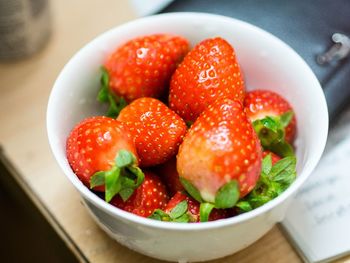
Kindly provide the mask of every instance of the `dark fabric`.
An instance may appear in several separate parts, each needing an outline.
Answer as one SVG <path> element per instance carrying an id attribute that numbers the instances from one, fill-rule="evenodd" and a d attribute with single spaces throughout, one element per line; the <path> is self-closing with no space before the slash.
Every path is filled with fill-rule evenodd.
<path id="1" fill-rule="evenodd" d="M 287 43 L 301 55 L 313 70 L 318 78 L 324 90 L 328 104 L 331 121 L 335 119 L 340 111 L 350 103 L 350 59 L 346 58 L 340 61 L 321 66 L 316 63 L 316 55 L 326 52 L 333 44 L 331 37 L 333 33 L 342 33 L 350 37 L 350 0 L 296 0 L 292 1 L 268 0 L 176 0 L 161 12 L 176 12 L 187 11 L 215 13 L 232 17 L 245 21 L 260 27 L 272 33 Z"/>

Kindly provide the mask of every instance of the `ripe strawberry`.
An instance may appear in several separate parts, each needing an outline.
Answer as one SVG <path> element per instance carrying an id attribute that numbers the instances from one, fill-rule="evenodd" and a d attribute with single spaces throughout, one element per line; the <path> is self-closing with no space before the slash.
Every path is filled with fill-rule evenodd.
<path id="1" fill-rule="evenodd" d="M 228 208 L 233 207 L 239 197 L 243 197 L 253 189 L 259 177 L 261 169 L 262 151 L 260 144 L 250 120 L 246 116 L 242 104 L 237 101 L 225 98 L 217 101 L 206 109 L 199 117 L 192 126 L 186 135 L 177 155 L 177 169 L 179 173 L 181 181 L 186 189 L 196 200 L 214 203 L 216 208 Z"/>
<path id="2" fill-rule="evenodd" d="M 192 49 L 186 56 L 183 61 L 176 70 L 172 77 L 170 85 L 169 106 L 187 122 L 193 122 L 200 114 L 204 110 L 213 102 L 217 99 L 223 97 L 227 97 L 233 99 L 237 99 L 243 102 L 245 90 L 244 83 L 241 71 L 236 59 L 235 51 L 230 44 L 223 39 L 219 38 L 207 39 L 201 42 Z"/>
<path id="3" fill-rule="evenodd" d="M 114 197 L 111 202 L 111 204 L 119 208 L 129 212 L 143 217 L 147 217 L 151 215 L 155 209 L 163 209 L 167 203 L 169 199 L 168 195 L 166 191 L 165 187 L 158 176 L 153 173 L 149 172 L 145 172 L 145 178 L 143 183 L 136 189 L 131 197 L 125 202 L 118 196 Z"/>
<path id="4" fill-rule="evenodd" d="M 265 119 L 267 117 L 273 117 L 277 124 L 281 123 L 282 129 L 285 135 L 285 139 L 288 143 L 292 143 L 295 137 L 296 131 L 296 119 L 293 114 L 293 110 L 290 104 L 283 97 L 276 93 L 271 91 L 265 90 L 256 90 L 247 92 L 244 103 L 246 113 L 249 118 L 253 121 Z M 284 121 L 282 116 L 287 117 Z"/>
<path id="5" fill-rule="evenodd" d="M 155 34 L 132 39 L 116 49 L 107 60 L 104 65 L 109 74 L 109 89 L 116 95 L 125 98 L 128 102 L 141 97 L 160 97 L 165 91 L 171 76 L 176 68 L 188 51 L 189 45 L 188 41 L 182 37 L 168 34 Z"/>
<path id="6" fill-rule="evenodd" d="M 118 120 L 125 123 L 135 138 L 135 143 L 138 155 L 140 159 L 140 165 L 144 167 L 156 165 L 164 162 L 168 160 L 177 153 L 180 144 L 186 131 L 186 124 L 179 116 L 158 100 L 153 98 L 141 98 L 134 101 L 122 110 L 119 115 Z"/>
<path id="7" fill-rule="evenodd" d="M 156 170 L 163 180 L 171 196 L 175 195 L 178 191 L 182 191 L 185 189 L 184 188 L 180 181 L 178 171 L 177 173 L 176 164 L 176 157 L 173 157 L 168 161 L 156 167 Z"/>
<path id="8" fill-rule="evenodd" d="M 137 163 L 137 155 L 135 146 L 133 140 L 130 135 L 128 130 L 123 123 L 111 118 L 100 116 L 87 118 L 74 127 L 69 136 L 66 143 L 66 154 L 69 163 L 74 172 L 85 185 L 96 190 L 101 191 L 105 191 L 105 177 L 108 177 L 106 185 L 106 201 L 108 201 L 123 188 L 123 183 L 118 190 L 113 189 L 116 182 L 110 180 L 116 176 L 123 177 L 128 177 L 132 180 L 137 178 L 142 182 L 143 175 L 141 171 L 136 167 Z M 128 167 L 130 171 L 128 175 L 124 176 L 123 171 L 123 167 Z M 121 176 L 115 175 L 120 172 Z M 123 158 L 121 163 L 119 158 Z M 138 182 L 135 187 L 141 182 Z M 125 188 L 130 189 L 130 186 Z M 135 178 L 131 175 L 135 175 Z"/>

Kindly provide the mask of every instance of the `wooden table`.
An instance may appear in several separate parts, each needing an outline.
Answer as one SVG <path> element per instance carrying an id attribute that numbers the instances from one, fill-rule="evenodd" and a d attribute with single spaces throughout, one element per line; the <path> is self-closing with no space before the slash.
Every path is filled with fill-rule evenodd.
<path id="1" fill-rule="evenodd" d="M 12 63 L 0 64 L 0 144 L 4 147 L 5 153 L 15 166 L 21 175 L 17 178 L 62 238 L 81 261 L 102 262 L 159 262 L 134 252 L 120 245 L 108 237 L 94 222 L 81 203 L 77 192 L 63 174 L 57 165 L 50 151 L 46 134 L 45 119 L 46 108 L 49 94 L 52 86 L 57 76 L 64 65 L 75 52 L 94 37 L 112 27 L 132 19 L 136 17 L 129 6 L 127 1 L 113 0 L 103 1 L 93 0 L 59 1 L 51 1 L 53 20 L 53 33 L 49 42 L 43 50 L 28 59 Z M 278 227 L 274 227 L 271 231 L 253 245 L 234 255 L 212 262 L 302 262 Z M 347 262 L 344 259 L 338 262 Z"/>

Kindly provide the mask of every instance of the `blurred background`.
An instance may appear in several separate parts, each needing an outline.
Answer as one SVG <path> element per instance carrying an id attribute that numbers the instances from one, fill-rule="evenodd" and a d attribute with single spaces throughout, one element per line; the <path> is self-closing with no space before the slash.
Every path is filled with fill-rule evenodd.
<path id="1" fill-rule="evenodd" d="M 350 0 L 328 1 L 297 0 L 290 2 L 271 0 L 220 0 L 216 1 L 204 0 L 155 0 L 151 1 L 137 0 L 78 0 L 74 1 L 44 0 L 0 0 L 0 148 L 0 225 L 0 251 L 4 262 L 46 262 L 107 261 L 128 260 L 134 262 L 154 262 L 156 261 L 134 253 L 110 240 L 93 222 L 80 203 L 78 195 L 60 171 L 51 154 L 47 140 L 45 124 L 45 116 L 48 97 L 52 86 L 60 71 L 75 52 L 96 36 L 113 27 L 136 18 L 161 12 L 198 11 L 226 15 L 249 22 L 266 30 L 279 37 L 297 51 L 311 67 L 321 83 L 326 95 L 331 121 L 331 130 L 327 151 L 348 136 L 350 129 L 350 41 L 348 37 L 350 33 Z M 258 262 L 260 256 L 265 255 L 267 246 L 274 249 L 277 255 L 267 255 L 269 261 L 278 262 L 278 254 L 283 254 L 289 262 L 300 262 L 299 258 L 279 229 L 275 228 L 255 245 L 233 256 L 232 261 Z"/>

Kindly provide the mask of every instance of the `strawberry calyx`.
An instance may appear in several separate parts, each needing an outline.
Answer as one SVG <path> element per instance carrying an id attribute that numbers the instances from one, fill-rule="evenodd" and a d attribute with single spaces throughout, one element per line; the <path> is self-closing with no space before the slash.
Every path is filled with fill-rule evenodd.
<path id="1" fill-rule="evenodd" d="M 269 150 L 273 152 L 282 157 L 290 156 L 294 156 L 294 152 L 293 148 L 285 139 L 285 129 L 291 121 L 294 114 L 291 110 L 279 116 L 266 116 L 265 118 L 256 120 L 253 122 L 253 126 L 260 140 L 261 144 L 265 150 Z"/>
<path id="2" fill-rule="evenodd" d="M 280 195 L 281 193 L 285 191 L 296 178 L 296 156 L 288 156 L 280 160 L 273 165 L 272 160 L 271 154 L 269 154 L 263 159 L 262 166 L 262 171 L 259 179 L 254 189 L 245 197 L 238 202 L 236 206 L 240 212 L 247 212 L 261 206 Z"/>
<path id="3" fill-rule="evenodd" d="M 111 169 L 107 171 L 100 171 L 95 173 L 90 179 L 90 188 L 92 189 L 98 186 L 105 185 L 105 198 L 106 202 L 110 202 L 113 197 L 118 193 L 125 202 L 133 194 L 134 190 L 140 186 L 144 179 L 144 174 L 140 168 L 136 164 L 136 157 L 130 152 L 126 150 L 120 150 L 115 158 L 115 162 Z"/>
<path id="4" fill-rule="evenodd" d="M 191 214 L 188 210 L 188 204 L 187 200 L 184 200 L 180 202 L 172 209 L 171 209 L 169 213 L 167 213 L 161 209 L 157 209 L 148 217 L 155 220 L 163 221 L 172 222 L 184 223 L 195 222 L 195 220 Z"/>
<path id="5" fill-rule="evenodd" d="M 122 97 L 120 97 L 111 92 L 109 88 L 109 76 L 108 72 L 105 67 L 102 66 L 101 69 L 100 90 L 97 96 L 97 100 L 102 103 L 106 103 L 109 105 L 108 108 L 106 115 L 108 117 L 114 118 L 118 117 L 118 116 L 120 112 L 127 104 L 126 100 Z"/>
<path id="6" fill-rule="evenodd" d="M 210 214 L 215 207 L 215 205 L 211 203 L 205 202 L 200 204 L 200 222 L 208 222 Z"/>
<path id="7" fill-rule="evenodd" d="M 209 218 L 211 212 L 214 208 L 219 209 L 225 209 L 234 207 L 238 201 L 240 196 L 239 184 L 238 184 L 237 180 L 232 180 L 223 185 L 219 189 L 216 193 L 214 203 L 210 202 L 205 202 L 201 195 L 199 190 L 188 180 L 180 176 L 180 180 L 185 189 L 188 193 L 193 198 L 200 203 L 200 222 L 207 222 Z"/>
<path id="8" fill-rule="evenodd" d="M 193 198 L 200 203 L 204 202 L 201 195 L 199 191 L 191 182 L 186 179 L 182 177 L 178 177 L 180 178 L 181 185 L 182 184 L 189 195 Z"/>

